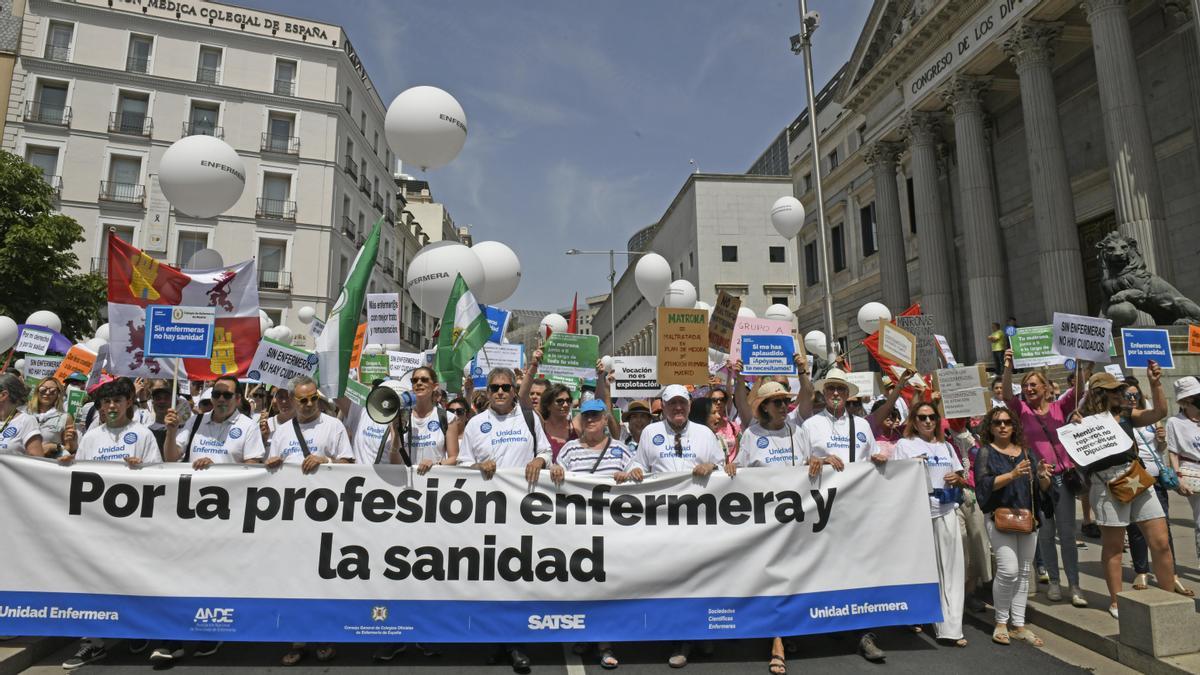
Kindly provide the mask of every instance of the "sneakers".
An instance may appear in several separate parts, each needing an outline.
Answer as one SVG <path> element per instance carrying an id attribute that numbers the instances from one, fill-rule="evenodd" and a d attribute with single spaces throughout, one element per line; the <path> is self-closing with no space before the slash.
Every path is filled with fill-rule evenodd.
<path id="1" fill-rule="evenodd" d="M 89 641 L 85 640 L 81 644 L 80 648 L 73 656 L 62 664 L 63 670 L 73 670 L 94 662 L 104 659 L 107 655 L 107 651 L 103 645 L 94 645 Z"/>
<path id="2" fill-rule="evenodd" d="M 128 649 L 131 654 L 139 654 L 145 651 L 149 646 L 148 640 L 130 640 L 128 643 Z"/>
<path id="3" fill-rule="evenodd" d="M 390 662 L 398 656 L 406 652 L 408 645 L 405 643 L 395 643 L 381 646 L 372 655 L 373 660 L 381 662 Z"/>
<path id="4" fill-rule="evenodd" d="M 1048 588 L 1047 595 L 1048 600 L 1055 602 L 1058 602 L 1062 600 L 1062 592 L 1061 585 L 1056 583 L 1051 583 Z"/>
<path id="5" fill-rule="evenodd" d="M 192 656 L 201 657 L 207 657 L 215 654 L 223 644 L 223 642 L 206 642 L 198 645 L 194 651 Z"/>
<path id="6" fill-rule="evenodd" d="M 684 668 L 688 663 L 688 656 L 691 650 L 691 645 L 687 641 L 679 644 L 674 652 L 670 657 L 667 664 L 672 668 Z"/>
<path id="7" fill-rule="evenodd" d="M 174 661 L 183 658 L 186 653 L 182 646 L 165 646 L 154 649 L 149 658 L 152 663 L 161 663 Z"/>
<path id="8" fill-rule="evenodd" d="M 1049 584 L 1050 580 L 1050 577 L 1046 569 L 1040 567 L 1037 571 L 1037 582 L 1040 584 Z"/>
<path id="9" fill-rule="evenodd" d="M 1080 587 L 1071 587 L 1071 603 L 1074 607 L 1083 608 L 1088 607 L 1088 603 Z"/>
<path id="10" fill-rule="evenodd" d="M 1118 608 L 1114 606 L 1110 606 L 1108 609 L 1108 612 L 1112 618 L 1119 620 L 1119 613 Z"/>
<path id="11" fill-rule="evenodd" d="M 871 662 L 876 663 L 883 662 L 886 657 L 886 652 L 878 647 L 876 643 L 877 636 L 873 633 L 866 633 L 860 639 L 858 647 L 859 654 L 865 659 Z"/>

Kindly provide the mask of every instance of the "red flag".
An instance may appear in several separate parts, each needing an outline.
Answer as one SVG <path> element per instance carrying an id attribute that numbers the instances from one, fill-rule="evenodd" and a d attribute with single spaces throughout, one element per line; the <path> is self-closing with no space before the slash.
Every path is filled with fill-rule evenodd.
<path id="1" fill-rule="evenodd" d="M 578 319 L 577 304 L 578 294 L 575 293 L 571 312 L 568 323 L 567 333 L 572 334 L 577 333 L 578 327 Z"/>
<path id="2" fill-rule="evenodd" d="M 190 277 L 174 267 L 161 263 L 138 249 L 120 239 L 114 232 L 108 232 L 108 302 L 144 307 L 150 305 L 177 305 L 181 303 L 183 289 L 190 281 Z"/>
<path id="3" fill-rule="evenodd" d="M 878 347 L 879 337 L 877 331 L 866 337 L 861 343 L 881 367 L 886 375 L 896 380 L 896 375 L 892 368 L 901 366 L 880 355 Z M 918 302 L 902 312 L 897 316 L 914 316 L 922 313 Z M 915 392 L 909 384 L 903 382 L 902 397 L 910 403 Z"/>

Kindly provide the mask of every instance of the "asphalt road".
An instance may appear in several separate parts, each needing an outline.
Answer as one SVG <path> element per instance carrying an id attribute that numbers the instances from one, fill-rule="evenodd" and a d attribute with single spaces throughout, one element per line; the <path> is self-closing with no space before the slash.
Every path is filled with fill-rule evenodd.
<path id="1" fill-rule="evenodd" d="M 1067 663 L 1044 651 L 1020 644 L 1004 647 L 992 643 L 982 624 L 968 622 L 965 629 L 970 644 L 965 649 L 938 645 L 926 633 L 918 635 L 899 628 L 879 630 L 880 644 L 889 653 L 885 665 L 870 664 L 855 654 L 856 637 L 817 636 L 798 639 L 799 650 L 788 657 L 789 673 L 860 673 L 872 670 L 895 673 L 966 672 L 976 675 L 991 673 L 1081 673 L 1090 671 Z M 426 657 L 412 649 L 387 665 L 372 662 L 372 645 L 340 645 L 336 659 L 320 664 L 310 655 L 296 667 L 284 668 L 278 665 L 287 645 L 226 643 L 216 655 L 205 658 L 186 658 L 169 669 L 189 673 L 217 673 L 235 675 L 276 671 L 300 674 L 335 672 L 341 674 L 391 672 L 438 674 L 512 673 L 507 665 L 487 665 L 492 648 L 484 645 L 452 645 L 441 656 Z M 711 656 L 693 655 L 690 664 L 680 672 L 712 674 L 765 673 L 769 646 L 766 640 L 720 641 Z M 530 672 L 576 675 L 606 672 L 597 663 L 593 652 L 579 658 L 560 644 L 529 645 L 527 652 L 534 663 Z M 626 643 L 615 646 L 621 673 L 676 673 L 665 664 L 674 646 L 667 643 Z M 73 672 L 104 675 L 144 674 L 155 670 L 148 661 L 148 651 L 136 656 L 129 653 L 124 643 L 113 643 L 106 659 Z M 24 672 L 35 675 L 62 674 L 61 663 L 75 652 L 76 642 Z"/>

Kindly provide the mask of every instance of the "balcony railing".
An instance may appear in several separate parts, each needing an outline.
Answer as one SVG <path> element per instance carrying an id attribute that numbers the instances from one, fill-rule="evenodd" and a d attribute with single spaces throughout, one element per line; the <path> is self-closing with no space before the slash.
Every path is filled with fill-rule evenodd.
<path id="1" fill-rule="evenodd" d="M 348 153 L 344 158 L 344 170 L 352 179 L 356 181 L 358 177 L 357 167 L 352 157 Z"/>
<path id="2" fill-rule="evenodd" d="M 71 51 L 69 47 L 47 44 L 45 49 L 44 58 L 56 61 L 69 61 L 70 59 Z"/>
<path id="3" fill-rule="evenodd" d="M 259 270 L 259 279 L 258 283 L 259 289 L 272 290 L 288 291 L 292 288 L 290 272 L 273 270 Z"/>
<path id="4" fill-rule="evenodd" d="M 142 113 L 126 112 L 114 112 L 110 114 L 108 132 L 115 133 L 150 137 L 153 126 L 152 118 Z"/>
<path id="5" fill-rule="evenodd" d="M 196 80 L 198 83 L 209 84 L 218 84 L 220 77 L 220 68 L 214 68 L 198 67 L 197 72 Z"/>
<path id="6" fill-rule="evenodd" d="M 394 261 L 391 259 L 383 259 L 383 268 L 385 273 L 389 275 L 394 275 Z"/>
<path id="7" fill-rule="evenodd" d="M 371 193 L 371 185 L 366 175 L 365 174 L 361 176 L 359 186 L 360 192 L 369 197 L 370 197 Z"/>
<path id="8" fill-rule="evenodd" d="M 296 215 L 296 204 L 294 201 L 264 198 L 258 198 L 256 206 L 256 217 L 262 219 L 275 219 L 280 220 L 295 221 Z"/>
<path id="9" fill-rule="evenodd" d="M 58 175 L 43 175 L 44 181 L 49 185 L 56 196 L 61 195 L 62 187 L 62 177 Z"/>
<path id="10" fill-rule="evenodd" d="M 387 222 L 393 225 L 396 224 L 394 211 L 390 209 L 384 210 L 384 216 Z"/>
<path id="11" fill-rule="evenodd" d="M 24 121 L 29 122 L 67 127 L 70 123 L 71 110 L 69 106 L 48 105 L 36 100 L 26 102 Z"/>
<path id="12" fill-rule="evenodd" d="M 295 84 L 293 80 L 279 79 L 274 79 L 274 93 L 278 95 L 293 96 L 295 89 Z"/>
<path id="13" fill-rule="evenodd" d="M 103 276 L 107 276 L 108 264 L 108 257 L 91 257 L 90 273 L 97 273 Z"/>
<path id="14" fill-rule="evenodd" d="M 300 141 L 299 137 L 276 135 L 265 132 L 261 134 L 261 143 L 260 148 L 262 152 L 269 152 L 281 154 L 299 155 Z"/>
<path id="15" fill-rule="evenodd" d="M 207 135 L 222 139 L 224 136 L 222 127 L 205 122 L 183 122 L 182 127 L 184 136 L 199 135 Z"/>
<path id="16" fill-rule="evenodd" d="M 372 203 L 375 209 L 381 212 L 383 211 L 383 199 L 380 193 L 374 191 L 372 199 Z"/>
<path id="17" fill-rule="evenodd" d="M 357 228 L 355 222 L 345 216 L 343 219 L 342 233 L 349 239 L 351 243 L 357 243 Z"/>
<path id="18" fill-rule="evenodd" d="M 111 181 L 101 181 L 100 186 L 99 199 L 103 201 L 143 205 L 145 194 L 144 185 L 138 184 L 123 183 Z"/>
<path id="19" fill-rule="evenodd" d="M 127 56 L 126 67 L 126 71 L 136 73 L 148 73 L 149 59 L 148 57 Z"/>

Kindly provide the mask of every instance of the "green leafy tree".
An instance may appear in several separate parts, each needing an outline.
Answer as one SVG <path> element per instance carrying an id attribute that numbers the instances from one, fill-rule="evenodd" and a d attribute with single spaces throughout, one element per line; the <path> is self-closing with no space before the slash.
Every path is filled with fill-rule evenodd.
<path id="1" fill-rule="evenodd" d="M 40 169 L 7 152 L 0 152 L 0 315 L 7 315 L 21 324 L 34 311 L 51 310 L 61 318 L 64 335 L 78 339 L 90 336 L 107 298 L 106 279 L 99 274 L 80 274 L 78 259 L 72 248 L 84 240 L 83 229 L 73 218 L 53 212 L 54 192 L 43 179 Z"/>

